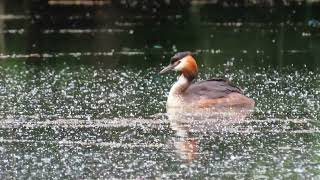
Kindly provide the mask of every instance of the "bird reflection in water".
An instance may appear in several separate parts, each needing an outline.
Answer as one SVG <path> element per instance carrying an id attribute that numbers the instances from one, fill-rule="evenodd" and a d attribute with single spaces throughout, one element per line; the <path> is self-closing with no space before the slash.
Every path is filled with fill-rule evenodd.
<path id="1" fill-rule="evenodd" d="M 253 107 L 248 107 L 228 108 L 224 107 L 219 109 L 215 108 L 205 109 L 194 109 L 172 108 L 167 108 L 167 113 L 170 123 L 170 127 L 175 131 L 175 135 L 173 138 L 173 145 L 179 157 L 187 162 L 191 162 L 197 159 L 199 155 L 199 149 L 200 145 L 198 141 L 201 136 L 211 135 L 215 133 L 218 135 L 225 132 L 235 132 L 238 130 L 233 127 L 238 124 L 246 122 L 246 117 L 250 116 L 253 110 Z"/>

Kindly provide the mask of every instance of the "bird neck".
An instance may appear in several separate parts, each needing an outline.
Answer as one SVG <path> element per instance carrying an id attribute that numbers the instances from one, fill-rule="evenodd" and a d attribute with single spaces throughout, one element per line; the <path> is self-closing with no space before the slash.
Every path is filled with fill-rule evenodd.
<path id="1" fill-rule="evenodd" d="M 183 94 L 190 85 L 192 81 L 186 77 L 182 74 L 181 74 L 178 79 L 178 80 L 172 87 L 170 91 L 170 95 L 176 95 Z"/>

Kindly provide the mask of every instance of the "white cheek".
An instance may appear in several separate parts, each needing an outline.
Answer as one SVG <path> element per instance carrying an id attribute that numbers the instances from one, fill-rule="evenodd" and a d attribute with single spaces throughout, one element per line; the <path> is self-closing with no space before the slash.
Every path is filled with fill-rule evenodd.
<path id="1" fill-rule="evenodd" d="M 182 71 L 183 67 L 185 67 L 185 62 L 183 61 L 181 61 L 178 65 L 174 67 L 174 70 L 177 71 Z"/>

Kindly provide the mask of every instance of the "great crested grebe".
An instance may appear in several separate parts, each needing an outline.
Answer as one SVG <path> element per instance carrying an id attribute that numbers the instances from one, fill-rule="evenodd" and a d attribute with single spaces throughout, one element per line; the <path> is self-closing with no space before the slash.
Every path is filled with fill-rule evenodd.
<path id="1" fill-rule="evenodd" d="M 206 108 L 225 108 L 240 107 L 253 108 L 255 103 L 253 99 L 246 97 L 243 93 L 241 89 L 233 85 L 230 81 L 223 79 L 219 78 L 201 81 L 194 83 L 191 82 L 197 77 L 198 71 L 196 62 L 191 52 L 179 52 L 174 55 L 171 59 L 170 64 L 159 73 L 162 74 L 172 70 L 176 71 L 180 73 L 178 80 L 172 87 L 169 94 L 167 101 L 167 108 L 175 107 L 179 107 Z"/>

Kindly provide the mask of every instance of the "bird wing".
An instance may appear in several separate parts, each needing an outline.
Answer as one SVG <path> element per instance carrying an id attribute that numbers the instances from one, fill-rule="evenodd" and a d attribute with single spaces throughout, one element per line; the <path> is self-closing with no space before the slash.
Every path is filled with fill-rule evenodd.
<path id="1" fill-rule="evenodd" d="M 231 93 L 238 93 L 243 94 L 242 90 L 231 83 L 229 80 L 221 78 L 215 78 L 210 80 L 200 81 L 193 84 L 186 90 L 185 94 L 188 96 L 193 96 L 193 98 L 206 99 L 212 99 L 221 98 L 226 96 Z"/>

